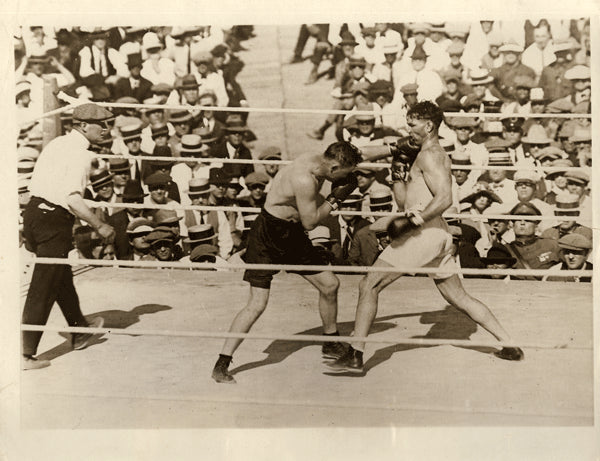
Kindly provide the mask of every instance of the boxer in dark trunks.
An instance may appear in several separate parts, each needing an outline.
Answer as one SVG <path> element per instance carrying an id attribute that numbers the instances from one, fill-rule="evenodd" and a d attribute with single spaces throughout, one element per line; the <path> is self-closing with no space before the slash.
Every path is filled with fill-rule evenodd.
<path id="1" fill-rule="evenodd" d="M 244 258 L 246 263 L 309 265 L 326 265 L 320 254 L 312 245 L 304 231 L 314 229 L 358 186 L 353 171 L 355 167 L 362 160 L 361 153 L 355 146 L 346 142 L 337 142 L 330 145 L 323 154 L 305 154 L 280 170 L 274 178 L 262 212 L 253 223 L 248 239 L 248 247 Z M 277 271 L 269 270 L 246 270 L 244 280 L 250 283 L 250 294 L 247 304 L 234 318 L 229 331 L 247 333 L 266 308 L 269 296 L 271 280 Z M 331 271 L 317 272 L 304 272 L 300 274 L 319 290 L 319 310 L 325 335 L 337 336 L 337 296 L 339 280 Z M 226 340 L 212 373 L 213 379 L 220 383 L 236 383 L 228 370 L 234 352 L 241 343 L 243 339 L 233 338 Z M 333 341 L 324 344 L 321 351 L 325 357 L 338 358 L 345 352 L 345 346 L 341 343 Z M 325 179 L 332 182 L 331 194 L 326 198 L 319 194 Z"/>

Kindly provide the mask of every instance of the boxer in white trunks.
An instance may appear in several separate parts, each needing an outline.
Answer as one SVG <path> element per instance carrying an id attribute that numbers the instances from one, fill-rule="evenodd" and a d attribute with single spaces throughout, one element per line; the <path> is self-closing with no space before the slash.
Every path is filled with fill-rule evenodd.
<path id="1" fill-rule="evenodd" d="M 392 174 L 394 195 L 400 210 L 406 210 L 406 217 L 384 217 L 370 227 L 375 231 L 387 230 L 392 242 L 380 255 L 373 265 L 381 267 L 438 267 L 441 271 L 431 275 L 438 289 L 446 301 L 468 315 L 500 341 L 510 341 L 510 336 L 486 306 L 466 292 L 457 274 L 444 273 L 444 269 L 457 267 L 453 255 L 452 237 L 441 214 L 452 205 L 450 159 L 439 143 L 438 129 L 443 119 L 443 112 L 438 106 L 428 100 L 417 104 L 410 109 L 407 115 L 410 138 L 398 142 L 393 152 Z M 368 272 L 360 282 L 358 304 L 355 321 L 354 336 L 366 337 L 376 316 L 379 293 L 403 274 L 396 272 Z M 355 373 L 363 373 L 363 362 L 364 342 L 353 342 L 345 354 L 327 366 L 334 371 L 349 371 Z M 505 360 L 523 360 L 524 354 L 520 348 L 504 347 L 493 354 Z"/>

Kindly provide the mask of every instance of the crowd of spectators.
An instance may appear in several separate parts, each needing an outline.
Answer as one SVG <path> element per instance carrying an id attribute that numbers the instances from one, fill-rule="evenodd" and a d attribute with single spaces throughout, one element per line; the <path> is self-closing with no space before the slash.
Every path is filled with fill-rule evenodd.
<path id="1" fill-rule="evenodd" d="M 543 19 L 511 22 L 482 21 L 471 24 L 302 24 L 291 64 L 302 63 L 304 46 L 314 37 L 308 86 L 323 77 L 333 79 L 333 109 L 369 111 L 373 114 L 331 115 L 307 135 L 320 141 L 332 127 L 336 137 L 360 146 L 389 144 L 408 134 L 406 112 L 416 101 L 435 100 L 445 112 L 482 112 L 496 114 L 491 117 L 447 117 L 440 130 L 441 142 L 453 163 L 453 212 L 469 214 L 469 219 L 448 219 L 461 267 L 476 268 L 589 269 L 592 246 L 590 182 L 592 155 L 590 117 L 591 107 L 589 19 L 551 21 Z M 22 207 L 28 202 L 27 186 L 42 145 L 41 124 L 30 120 L 43 113 L 44 76 L 53 75 L 66 99 L 145 104 L 148 108 L 116 109 L 110 139 L 92 148 L 102 156 L 92 166 L 85 198 L 98 202 L 132 204 L 126 208 L 99 206 L 94 212 L 116 229 L 114 244 L 104 245 L 91 228 L 79 222 L 74 229 L 74 257 L 128 260 L 193 261 L 224 261 L 240 258 L 256 211 L 180 210 L 179 205 L 230 206 L 261 208 L 279 166 L 206 162 L 205 158 L 282 160 L 281 148 L 273 146 L 253 153 L 252 142 L 257 138 L 248 126 L 246 113 L 207 110 L 202 107 L 245 107 L 249 105 L 236 77 L 245 65 L 236 53 L 244 49 L 242 43 L 254 35 L 252 26 L 221 27 L 134 27 L 53 29 L 24 26 L 15 44 L 19 202 Z M 389 242 L 387 235 L 370 231 L 373 215 L 336 215 L 309 233 L 312 242 L 325 252 L 331 264 L 369 266 Z M 396 211 L 387 168 L 357 168 L 358 188 L 341 206 L 342 211 Z M 186 161 L 140 160 L 138 156 L 185 157 Z M 61 113 L 61 133 L 70 131 L 70 112 Z M 161 110 L 162 104 L 188 104 L 190 110 Z M 580 114 L 572 117 L 533 118 L 529 114 Z M 501 219 L 501 215 L 524 215 L 523 219 Z M 546 166 L 567 168 L 563 171 L 543 171 Z M 151 209 L 143 206 L 164 205 L 173 209 Z M 330 68 L 318 72 L 324 61 L 330 61 Z M 524 167 L 514 172 L 502 167 Z M 535 220 L 536 216 L 557 218 Z"/>

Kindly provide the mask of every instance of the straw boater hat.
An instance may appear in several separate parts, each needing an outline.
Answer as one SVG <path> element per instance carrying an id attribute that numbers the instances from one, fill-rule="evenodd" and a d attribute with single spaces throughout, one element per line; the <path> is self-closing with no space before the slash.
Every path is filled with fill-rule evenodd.
<path id="1" fill-rule="evenodd" d="M 371 211 L 381 211 L 387 207 L 393 204 L 392 191 L 388 188 L 378 188 L 369 193 L 369 203 Z"/>
<path id="2" fill-rule="evenodd" d="M 182 123 L 191 121 L 193 117 L 192 116 L 190 112 L 185 110 L 183 111 L 179 111 L 178 110 L 171 112 L 169 115 L 169 122 L 174 123 Z"/>
<path id="3" fill-rule="evenodd" d="M 345 200 L 341 202 L 340 207 L 350 207 L 355 208 L 359 206 L 362 202 L 363 201 L 363 197 L 359 194 L 355 194 L 353 193 L 348 196 Z"/>
<path id="4" fill-rule="evenodd" d="M 334 243 L 338 240 L 331 238 L 331 234 L 330 229 L 326 226 L 320 225 L 308 232 L 308 236 L 311 242 L 311 243 L 321 245 L 329 245 Z"/>
<path id="5" fill-rule="evenodd" d="M 133 124 L 131 125 L 124 126 L 120 128 L 122 140 L 125 142 L 137 139 L 141 140 L 141 134 L 142 124 Z"/>
<path id="6" fill-rule="evenodd" d="M 493 77 L 489 75 L 489 72 L 485 69 L 479 68 L 471 71 L 469 77 L 466 82 L 468 84 L 472 86 L 477 85 L 485 85 L 494 81 Z"/>
<path id="7" fill-rule="evenodd" d="M 556 195 L 556 202 L 554 206 L 554 216 L 580 216 L 579 199 L 577 195 L 567 192 L 563 192 Z"/>
<path id="8" fill-rule="evenodd" d="M 191 178 L 188 183 L 188 195 L 192 198 L 210 194 L 211 186 L 207 178 Z"/>
<path id="9" fill-rule="evenodd" d="M 105 169 L 100 170 L 96 170 L 90 174 L 90 184 L 94 191 L 98 191 L 101 187 L 110 183 L 113 178 L 113 174 L 109 171 Z"/>
<path id="10" fill-rule="evenodd" d="M 196 134 L 188 134 L 182 136 L 179 150 L 182 156 L 189 156 L 187 154 L 195 154 L 203 152 L 207 148 L 205 147 L 203 148 L 202 140 L 200 136 Z"/>
<path id="11" fill-rule="evenodd" d="M 188 237 L 183 240 L 184 243 L 192 243 L 209 242 L 213 242 L 216 236 L 213 226 L 210 224 L 201 224 L 197 225 L 188 227 Z"/>

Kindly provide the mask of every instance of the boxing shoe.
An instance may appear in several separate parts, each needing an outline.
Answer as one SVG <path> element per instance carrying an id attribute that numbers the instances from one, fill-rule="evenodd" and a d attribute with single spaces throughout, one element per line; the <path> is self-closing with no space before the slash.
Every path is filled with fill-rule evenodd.
<path id="1" fill-rule="evenodd" d="M 363 352 L 356 350 L 350 346 L 347 350 L 345 354 L 333 362 L 326 364 L 331 370 L 336 372 L 340 372 L 363 373 Z"/>
<path id="2" fill-rule="evenodd" d="M 501 359 L 515 361 L 520 361 L 524 359 L 524 352 L 520 348 L 512 347 L 503 347 L 502 349 L 493 353 L 497 357 Z"/>
<path id="3" fill-rule="evenodd" d="M 230 373 L 229 374 L 228 368 L 231 361 L 231 356 L 226 356 L 220 355 L 220 356 L 215 365 L 212 372 L 212 378 L 218 383 L 236 384 L 236 381 Z"/>
<path id="4" fill-rule="evenodd" d="M 97 333 L 73 333 L 71 338 L 72 346 L 74 350 L 81 350 L 86 348 L 94 337 L 98 337 L 102 335 Z M 89 328 L 102 328 L 104 324 L 104 318 L 100 317 L 95 317 L 88 325 Z"/>
<path id="5" fill-rule="evenodd" d="M 23 355 L 21 363 L 22 363 L 22 370 L 26 370 L 39 369 L 44 368 L 50 366 L 50 361 L 46 360 L 41 360 L 34 357 L 30 355 Z"/>
<path id="6" fill-rule="evenodd" d="M 337 359 L 343 356 L 346 352 L 349 346 L 347 344 L 339 342 L 327 342 L 322 345 L 322 349 L 321 351 L 324 358 Z"/>

